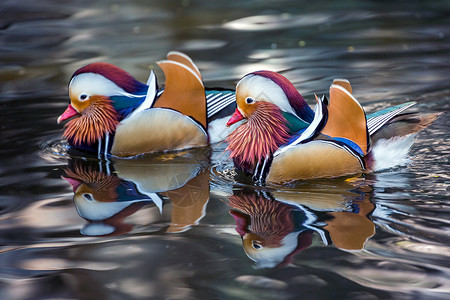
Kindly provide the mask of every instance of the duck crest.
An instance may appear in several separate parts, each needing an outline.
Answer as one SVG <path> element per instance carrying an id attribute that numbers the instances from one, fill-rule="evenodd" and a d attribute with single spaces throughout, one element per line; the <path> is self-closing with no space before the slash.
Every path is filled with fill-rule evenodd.
<path id="1" fill-rule="evenodd" d="M 234 160 L 238 167 L 248 173 L 253 173 L 257 163 L 263 160 L 273 153 L 289 139 L 288 128 L 286 124 L 286 120 L 281 111 L 276 105 L 268 102 L 258 102 L 259 109 L 248 119 L 248 121 L 241 125 L 227 137 L 226 142 L 228 142 L 227 150 L 230 150 L 230 157 Z"/>
<path id="2" fill-rule="evenodd" d="M 65 126 L 66 129 L 63 135 L 66 138 L 74 145 L 79 146 L 82 144 L 92 145 L 100 139 L 106 134 L 109 134 L 114 132 L 118 123 L 118 116 L 116 111 L 112 105 L 112 101 L 106 97 L 102 96 L 93 96 L 91 105 L 83 111 L 81 115 L 69 121 Z"/>
<path id="3" fill-rule="evenodd" d="M 133 94 L 137 94 L 142 92 L 147 89 L 146 85 L 140 82 L 127 72 L 118 67 L 108 63 L 99 62 L 90 64 L 83 67 L 74 72 L 72 79 L 76 76 L 80 74 L 87 73 L 92 73 L 101 75 L 106 78 L 113 82 L 124 90 L 128 93 Z"/>
<path id="4" fill-rule="evenodd" d="M 263 70 L 261 71 L 257 71 L 249 74 L 260 76 L 269 79 L 278 85 L 283 91 L 291 106 L 297 114 L 301 119 L 307 122 L 311 122 L 314 117 L 314 113 L 312 109 L 308 105 L 304 99 L 298 91 L 294 86 L 287 78 L 280 74 L 272 71 L 267 71 Z"/>

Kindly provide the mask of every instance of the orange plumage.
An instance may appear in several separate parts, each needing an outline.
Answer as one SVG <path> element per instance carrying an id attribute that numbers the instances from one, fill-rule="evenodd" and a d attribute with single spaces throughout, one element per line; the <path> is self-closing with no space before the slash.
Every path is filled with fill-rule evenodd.
<path id="1" fill-rule="evenodd" d="M 288 129 L 286 125 L 286 121 L 282 114 L 281 110 L 274 104 L 267 102 L 259 102 L 255 104 L 256 108 L 254 112 L 248 119 L 248 121 L 240 126 L 227 137 L 226 142 L 228 142 L 227 150 L 230 150 L 230 157 L 234 159 L 238 166 L 248 172 L 252 171 L 258 162 L 264 159 L 278 149 L 280 145 L 286 143 L 289 138 Z"/>
<path id="2" fill-rule="evenodd" d="M 79 145 L 84 143 L 91 145 L 100 139 L 106 134 L 109 134 L 115 131 L 116 127 L 119 122 L 117 113 L 111 103 L 110 99 L 104 96 L 92 96 L 90 106 L 83 110 L 81 115 L 68 122 L 65 126 L 66 129 L 63 136 L 69 140 L 75 145 Z"/>
<path id="3" fill-rule="evenodd" d="M 83 164 L 75 159 L 70 168 L 65 169 L 66 177 L 80 182 L 75 191 L 74 192 L 75 194 L 88 192 L 93 194 L 94 200 L 102 202 L 114 202 L 118 200 L 118 195 L 116 189 L 122 179 L 115 175 L 108 175 L 96 169 L 93 165 L 87 164 Z"/>
<path id="4" fill-rule="evenodd" d="M 291 214 L 293 209 L 293 207 L 272 199 L 269 199 L 255 193 L 248 193 L 244 192 L 229 197 L 229 205 L 233 208 L 249 216 L 250 222 L 248 230 L 264 240 L 264 246 L 273 247 L 280 247 L 282 244 L 282 239 L 288 234 L 295 230 L 294 221 Z"/>

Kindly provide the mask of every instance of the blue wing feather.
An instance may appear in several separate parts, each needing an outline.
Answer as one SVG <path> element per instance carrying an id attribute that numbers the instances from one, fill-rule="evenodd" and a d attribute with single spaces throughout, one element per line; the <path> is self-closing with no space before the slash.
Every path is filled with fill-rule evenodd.
<path id="1" fill-rule="evenodd" d="M 140 105 L 145 101 L 146 97 L 146 95 L 148 87 L 147 88 L 147 89 L 143 90 L 138 94 L 129 96 L 125 95 L 111 96 L 110 98 L 112 101 L 113 107 L 115 108 L 119 115 L 119 119 L 121 120 L 124 118 Z"/>

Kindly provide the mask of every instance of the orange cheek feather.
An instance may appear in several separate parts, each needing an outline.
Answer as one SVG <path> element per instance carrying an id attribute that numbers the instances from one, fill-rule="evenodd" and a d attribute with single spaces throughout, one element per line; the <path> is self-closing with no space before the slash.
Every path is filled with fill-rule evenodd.
<path id="1" fill-rule="evenodd" d="M 81 114 L 83 110 L 90 106 L 92 102 L 96 100 L 98 98 L 102 98 L 102 96 L 91 96 L 90 99 L 83 101 L 81 101 L 75 98 L 71 98 L 71 105 Z"/>
<path id="2" fill-rule="evenodd" d="M 117 113 L 112 105 L 111 100 L 103 96 L 92 96 L 89 101 L 84 101 L 80 104 L 87 107 L 82 110 L 78 110 L 83 113 L 78 117 L 71 120 L 65 125 L 66 129 L 63 135 L 66 138 L 73 144 L 77 145 L 84 143 L 91 145 L 101 138 L 105 134 L 114 132 L 119 121 Z"/>

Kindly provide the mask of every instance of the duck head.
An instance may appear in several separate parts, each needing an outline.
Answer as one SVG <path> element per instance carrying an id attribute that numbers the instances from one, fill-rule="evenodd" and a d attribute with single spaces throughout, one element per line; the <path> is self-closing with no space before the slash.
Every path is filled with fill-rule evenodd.
<path id="1" fill-rule="evenodd" d="M 233 195 L 229 197 L 229 204 L 232 209 L 230 212 L 236 223 L 236 230 L 242 238 L 242 242 L 243 248 L 248 257 L 256 263 L 258 267 L 271 267 L 280 266 L 289 263 L 295 254 L 310 246 L 312 241 L 312 232 L 301 223 L 307 219 L 303 217 L 302 211 L 298 210 L 295 206 L 275 200 L 271 194 L 264 192 L 245 189 L 241 191 L 234 191 Z"/>
<path id="2" fill-rule="evenodd" d="M 246 75 L 239 81 L 236 87 L 237 110 L 226 124 L 229 126 L 242 120 L 246 121 L 227 137 L 228 147 L 236 166 L 250 173 L 258 162 L 270 155 L 283 144 L 287 142 L 291 133 L 307 127 L 312 120 L 314 114 L 303 98 L 290 81 L 278 73 L 269 71 L 258 71 Z"/>
<path id="3" fill-rule="evenodd" d="M 69 89 L 70 103 L 67 109 L 58 119 L 58 123 L 68 119 L 72 119 L 65 126 L 65 131 L 63 136 L 67 138 L 70 144 L 77 146 L 83 144 L 92 145 L 103 136 L 114 132 L 118 123 L 135 107 L 142 102 L 145 98 L 148 86 L 135 79 L 129 74 L 123 70 L 113 65 L 106 63 L 92 63 L 77 70 L 73 75 L 69 84 Z"/>

